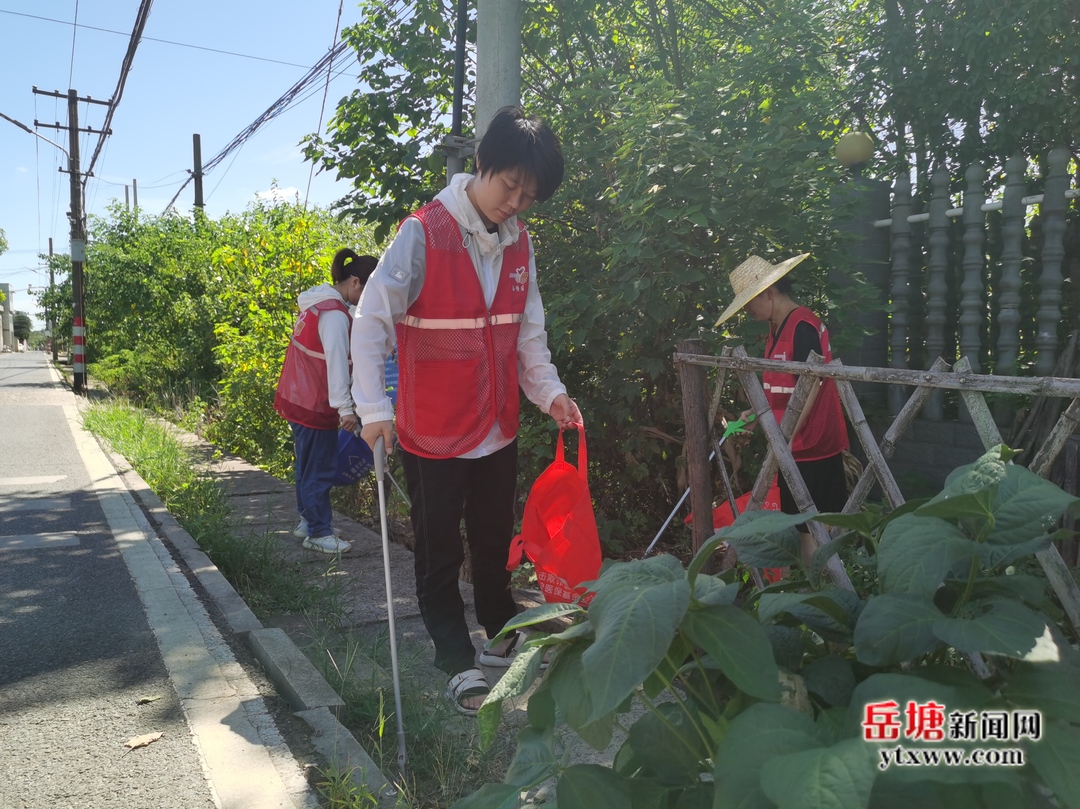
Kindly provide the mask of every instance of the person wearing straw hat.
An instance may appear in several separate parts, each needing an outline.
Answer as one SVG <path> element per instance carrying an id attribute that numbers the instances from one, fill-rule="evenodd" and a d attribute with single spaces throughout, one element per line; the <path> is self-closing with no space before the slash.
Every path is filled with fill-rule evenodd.
<path id="1" fill-rule="evenodd" d="M 742 309 L 756 321 L 769 321 L 765 359 L 804 363 L 812 350 L 831 362 L 832 356 L 827 328 L 814 313 L 791 298 L 792 282 L 788 273 L 810 255 L 805 252 L 775 265 L 758 256 L 751 256 L 731 272 L 729 279 L 736 296 L 715 323 L 716 328 Z M 847 430 L 835 382 L 830 379 L 822 379 L 811 391 L 794 428 L 789 444 L 795 461 L 819 512 L 840 512 L 848 498 L 842 453 L 848 448 Z M 769 404 L 778 423 L 782 420 L 797 380 L 797 375 L 767 370 L 763 375 L 763 385 Z M 800 512 L 782 474 L 779 479 L 782 512 L 792 514 Z M 808 566 L 815 546 L 805 523 L 797 526 L 800 533 L 803 563 Z"/>

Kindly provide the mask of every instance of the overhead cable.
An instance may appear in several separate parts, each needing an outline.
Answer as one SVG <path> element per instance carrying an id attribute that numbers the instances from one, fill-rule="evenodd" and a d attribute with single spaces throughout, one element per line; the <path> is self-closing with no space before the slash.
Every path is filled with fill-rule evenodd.
<path id="1" fill-rule="evenodd" d="M 220 151 L 203 165 L 202 172 L 206 174 L 219 164 L 231 153 L 240 147 L 265 124 L 290 108 L 300 95 L 320 78 L 323 71 L 328 69 L 335 59 L 343 55 L 350 47 L 346 42 L 340 42 L 325 55 L 298 81 L 254 121 L 238 134 Z M 193 173 L 187 179 L 166 206 L 166 210 L 170 209 L 193 178 Z"/>
<path id="2" fill-rule="evenodd" d="M 110 126 L 116 109 L 122 97 L 127 77 L 132 67 L 134 57 L 151 10 L 153 0 L 142 0 L 139 7 L 127 50 L 122 63 L 121 70 L 116 89 L 109 104 L 98 142 L 90 161 L 86 174 L 90 176 L 110 130 Z"/>

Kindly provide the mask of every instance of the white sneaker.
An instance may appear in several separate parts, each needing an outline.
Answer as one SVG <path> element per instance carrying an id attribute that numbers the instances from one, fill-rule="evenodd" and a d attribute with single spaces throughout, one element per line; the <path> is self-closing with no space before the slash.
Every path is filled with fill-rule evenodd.
<path id="1" fill-rule="evenodd" d="M 309 525 L 305 518 L 301 518 L 297 527 L 292 531 L 293 535 L 299 538 L 304 539 L 310 536 Z M 332 528 L 331 531 L 335 537 L 341 537 L 341 530 L 337 528 Z"/>
<path id="2" fill-rule="evenodd" d="M 352 546 L 349 542 L 341 540 L 331 534 L 323 537 L 309 537 L 302 543 L 304 548 L 317 551 L 328 554 L 338 554 L 345 553 L 351 550 Z"/>

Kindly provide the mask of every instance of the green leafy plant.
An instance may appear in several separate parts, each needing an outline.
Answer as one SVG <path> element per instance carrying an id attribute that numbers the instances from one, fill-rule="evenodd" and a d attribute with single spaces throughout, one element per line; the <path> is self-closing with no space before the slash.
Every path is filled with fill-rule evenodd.
<path id="1" fill-rule="evenodd" d="M 832 588 L 794 590 L 807 582 L 784 582 L 748 596 L 734 581 L 703 573 L 705 561 L 723 541 L 735 546 L 743 563 L 756 566 L 799 565 L 799 544 L 793 526 L 806 516 L 760 512 L 744 514 L 705 545 L 687 568 L 666 556 L 608 565 L 594 585 L 591 605 L 546 605 L 519 615 L 505 632 L 567 615 L 575 621 L 564 631 L 534 635 L 483 706 L 478 717 L 482 741 L 489 741 L 500 723 L 502 702 L 537 685 L 528 698 L 529 725 L 520 732 L 516 756 L 502 784 L 489 784 L 454 807 L 515 807 L 520 794 L 554 778 L 558 807 L 751 807 L 1080 806 L 1080 713 L 1073 695 L 1080 659 L 1053 619 L 1059 615 L 1040 577 L 1007 572 L 1053 539 L 1056 521 L 1080 501 L 1022 467 L 1007 463 L 1012 451 L 1000 446 L 952 474 L 936 498 L 886 514 L 818 515 L 818 520 L 844 527 L 845 534 L 819 550 L 806 574 L 820 584 L 820 570 L 830 554 L 859 554 L 877 573 L 863 594 Z M 953 734 L 943 745 L 945 724 L 990 712 L 1040 711 L 1039 732 L 1013 739 L 1014 766 L 888 766 L 901 745 L 913 757 L 959 749 L 961 759 L 976 753 L 973 738 Z M 897 729 L 911 706 L 938 706 L 942 738 L 925 733 L 889 739 L 869 717 L 869 707 L 898 706 Z M 600 751 L 609 746 L 617 729 L 625 738 L 609 767 L 566 761 L 566 735 L 571 732 Z M 544 677 L 539 666 L 544 653 L 554 659 Z"/>

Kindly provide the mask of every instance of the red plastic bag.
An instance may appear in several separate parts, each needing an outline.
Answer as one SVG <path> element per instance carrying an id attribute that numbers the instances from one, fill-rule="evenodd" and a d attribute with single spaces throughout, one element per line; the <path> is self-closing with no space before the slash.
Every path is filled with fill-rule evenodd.
<path id="1" fill-rule="evenodd" d="M 729 501 L 725 500 L 722 504 L 713 509 L 713 522 L 715 531 L 730 525 L 735 521 Z M 778 484 L 778 478 L 774 480 L 761 506 L 761 510 L 780 510 L 780 494 Z M 766 568 L 762 571 L 765 579 L 768 583 L 775 583 L 783 578 L 784 568 Z M 751 498 L 752 492 L 748 492 L 736 499 L 736 505 L 740 514 L 745 511 Z M 692 519 L 692 514 L 686 518 L 685 523 L 689 524 Z"/>
<path id="2" fill-rule="evenodd" d="M 581 583 L 597 579 L 602 561 L 597 527 L 587 480 L 587 453 L 584 426 L 579 424 L 578 468 L 564 461 L 563 435 L 559 433 L 554 461 L 536 480 L 527 498 L 521 533 L 511 541 L 507 570 L 518 568 L 523 552 L 535 566 L 539 585 L 547 602 L 572 602 L 584 593 Z"/>

